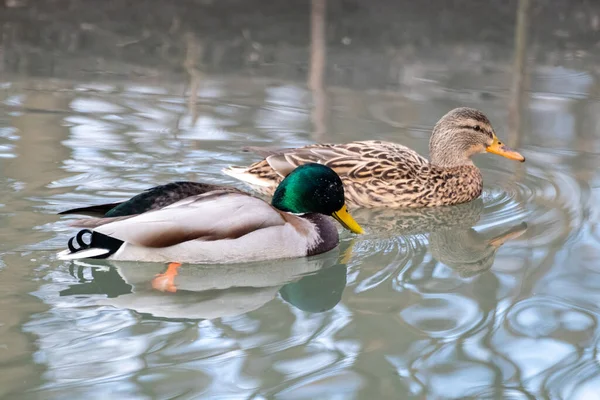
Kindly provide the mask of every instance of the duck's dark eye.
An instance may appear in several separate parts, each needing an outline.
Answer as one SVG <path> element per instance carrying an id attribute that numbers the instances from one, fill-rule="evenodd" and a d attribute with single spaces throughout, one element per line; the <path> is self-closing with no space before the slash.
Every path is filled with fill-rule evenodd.
<path id="1" fill-rule="evenodd" d="M 474 128 L 474 130 L 479 132 L 480 130 L 481 132 L 481 127 L 478 125 L 477 124 Z"/>

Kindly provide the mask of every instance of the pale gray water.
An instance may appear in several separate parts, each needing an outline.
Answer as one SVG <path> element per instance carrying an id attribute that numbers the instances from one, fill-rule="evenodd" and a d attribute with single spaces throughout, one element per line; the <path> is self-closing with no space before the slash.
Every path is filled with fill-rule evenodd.
<path id="1" fill-rule="evenodd" d="M 600 399 L 600 371 L 598 358 L 600 282 L 598 212 L 600 149 L 600 6 L 581 1 L 513 2 L 491 7 L 475 1 L 382 3 L 371 8 L 347 1 L 328 2 L 326 17 L 319 12 L 322 1 L 273 4 L 265 2 L 156 2 L 11 1 L 0 9 L 0 285 L 0 396 L 12 399 L 116 398 L 395 399 L 497 398 Z M 353 214 L 369 233 L 357 238 L 345 233 L 339 250 L 313 258 L 234 266 L 183 266 L 175 294 L 157 292 L 150 283 L 165 265 L 98 262 L 80 265 L 53 258 L 74 231 L 55 213 L 68 208 L 123 199 L 153 185 L 183 179 L 240 184 L 219 173 L 228 164 L 247 164 L 258 158 L 239 150 L 245 145 L 299 146 L 317 141 L 336 142 L 373 138 L 400 142 L 426 154 L 430 129 L 441 115 L 456 106 L 477 106 L 489 116 L 499 135 L 528 157 L 523 165 L 486 154 L 475 159 L 484 173 L 485 189 L 481 200 L 448 209 L 404 212 L 359 210 Z M 510 239 L 497 251 L 487 243 L 505 233 Z"/>

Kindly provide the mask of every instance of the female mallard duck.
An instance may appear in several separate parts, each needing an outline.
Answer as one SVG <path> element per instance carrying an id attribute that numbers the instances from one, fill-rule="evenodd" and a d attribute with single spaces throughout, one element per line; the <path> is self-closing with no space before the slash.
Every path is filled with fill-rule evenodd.
<path id="1" fill-rule="evenodd" d="M 230 167 L 223 172 L 255 187 L 260 193 L 270 195 L 279 182 L 296 167 L 308 162 L 322 163 L 334 169 L 343 181 L 346 192 L 346 199 L 349 205 L 370 208 L 379 207 L 402 208 L 431 207 L 456 204 L 470 201 L 481 195 L 483 184 L 482 175 L 471 159 L 474 154 L 488 152 L 523 162 L 525 158 L 499 141 L 487 117 L 479 111 L 471 108 L 457 108 L 443 116 L 434 127 L 430 141 L 430 161 L 405 146 L 389 142 L 377 141 L 362 141 L 345 144 L 317 144 L 295 149 L 286 149 L 277 151 L 259 150 L 266 158 L 247 167 Z"/>
<path id="2" fill-rule="evenodd" d="M 344 227 L 355 233 L 362 233 L 362 229 L 347 212 L 343 185 L 338 175 L 330 168 L 319 164 L 305 164 L 288 175 L 276 189 L 271 205 L 234 188 L 191 182 L 178 182 L 152 188 L 124 202 L 76 209 L 63 212 L 96 215 L 102 217 L 77 221 L 72 225 L 91 229 L 83 229 L 70 239 L 68 249 L 58 254 L 59 259 L 104 258 L 116 260 L 203 263 L 233 263 L 308 256 L 326 252 L 336 247 L 339 240 L 336 226 L 325 215 L 333 216 Z M 84 241 L 85 234 L 90 234 L 89 242 Z"/>

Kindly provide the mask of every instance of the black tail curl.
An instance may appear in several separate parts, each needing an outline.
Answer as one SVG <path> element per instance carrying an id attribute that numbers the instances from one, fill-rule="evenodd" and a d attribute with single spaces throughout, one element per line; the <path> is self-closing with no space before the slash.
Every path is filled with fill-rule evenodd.
<path id="1" fill-rule="evenodd" d="M 73 254 L 88 249 L 102 249 L 107 250 L 107 253 L 89 258 L 98 259 L 102 259 L 107 258 L 116 252 L 122 246 L 124 242 L 118 239 L 87 229 L 82 229 L 75 236 L 69 239 L 68 244 L 69 251 Z M 84 242 L 84 235 L 89 234 L 89 243 Z M 74 242 L 79 246 L 75 248 Z"/>

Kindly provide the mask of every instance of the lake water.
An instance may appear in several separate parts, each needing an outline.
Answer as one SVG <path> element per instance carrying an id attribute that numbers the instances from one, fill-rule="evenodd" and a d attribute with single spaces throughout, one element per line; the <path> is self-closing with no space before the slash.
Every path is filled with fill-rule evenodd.
<path id="1" fill-rule="evenodd" d="M 8 1 L 0 8 L 0 397 L 14 399 L 114 398 L 127 399 L 205 398 L 226 399 L 458 399 L 600 399 L 600 262 L 599 198 L 600 188 L 600 5 L 584 2 L 515 0 L 491 7 L 474 2 L 382 2 L 378 7 L 346 1 L 295 1 L 279 5 L 257 2 L 122 2 L 48 1 Z M 101 261 L 78 263 L 55 260 L 74 231 L 57 213 L 68 208 L 121 200 L 150 187 L 178 179 L 243 185 L 220 173 L 223 167 L 258 161 L 255 155 L 240 151 L 245 145 L 295 147 L 311 143 L 379 139 L 402 143 L 426 155 L 431 128 L 444 113 L 457 106 L 475 106 L 488 115 L 500 137 L 528 158 L 523 164 L 490 155 L 475 157 L 486 182 L 482 197 L 470 203 L 438 210 L 404 211 L 358 210 L 352 214 L 368 233 L 357 237 L 344 232 L 338 250 L 312 258 L 230 266 L 182 266 L 176 281 L 177 293 L 159 292 L 151 284 L 166 265 Z"/>

